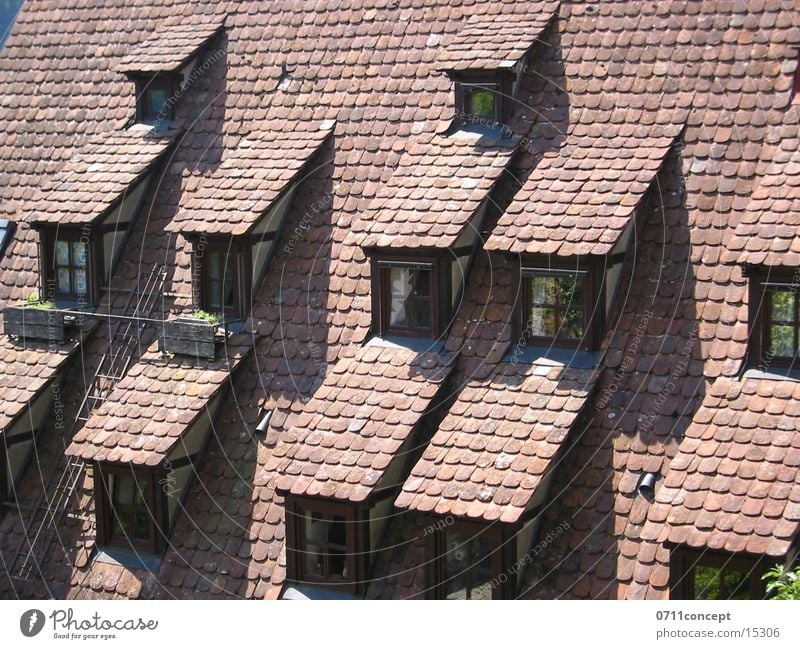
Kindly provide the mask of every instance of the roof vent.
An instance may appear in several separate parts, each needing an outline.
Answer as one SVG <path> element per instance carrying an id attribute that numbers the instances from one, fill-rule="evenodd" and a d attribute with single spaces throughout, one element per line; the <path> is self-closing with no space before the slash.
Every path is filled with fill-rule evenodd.
<path id="1" fill-rule="evenodd" d="M 265 436 L 272 414 L 273 410 L 265 410 L 261 418 L 256 426 L 255 431 L 259 436 Z"/>
<path id="2" fill-rule="evenodd" d="M 640 477 L 637 486 L 637 493 L 642 496 L 647 500 L 651 502 L 654 500 L 656 482 L 659 477 L 657 473 L 651 472 L 643 472 Z"/>

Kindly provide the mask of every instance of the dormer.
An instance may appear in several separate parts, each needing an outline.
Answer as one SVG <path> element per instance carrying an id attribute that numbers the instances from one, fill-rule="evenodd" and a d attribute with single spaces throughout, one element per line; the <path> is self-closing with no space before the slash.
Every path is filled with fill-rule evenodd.
<path id="1" fill-rule="evenodd" d="M 227 324 L 244 321 L 272 256 L 282 227 L 301 182 L 318 167 L 311 162 L 333 134 L 334 122 L 289 122 L 276 120 L 245 136 L 213 172 L 187 191 L 181 207 L 166 230 L 183 236 L 191 245 L 193 289 L 193 308 L 211 313 Z"/>
<path id="2" fill-rule="evenodd" d="M 116 70 L 125 74 L 136 86 L 136 123 L 149 124 L 159 127 L 168 126 L 174 118 L 175 107 L 189 86 L 219 57 L 206 55 L 210 42 L 224 28 L 225 16 L 198 16 L 174 18 L 167 24 L 162 25 L 153 35 L 135 47 L 117 66 Z"/>
<path id="3" fill-rule="evenodd" d="M 505 124 L 509 121 L 521 78 L 526 68 L 530 54 L 558 14 L 559 2 L 546 3 L 541 11 L 487 15 L 477 14 L 470 17 L 464 26 L 440 53 L 437 59 L 437 69 L 446 73 L 454 84 L 456 120 L 456 127 L 478 129 Z"/>
<path id="4" fill-rule="evenodd" d="M 560 347 L 596 351 L 603 339 L 606 319 L 613 305 L 625 261 L 630 258 L 634 247 L 637 216 L 650 188 L 657 187 L 657 177 L 684 127 L 675 114 L 671 123 L 646 125 L 600 123 L 574 125 L 560 148 L 546 152 L 498 221 L 485 245 L 486 250 L 512 255 L 518 269 L 515 311 L 514 355 L 519 355 L 521 347 L 541 351 Z"/>
<path id="5" fill-rule="evenodd" d="M 500 140 L 471 132 L 457 138 L 440 135 L 421 136 L 410 141 L 391 178 L 378 189 L 375 197 L 351 227 L 349 243 L 361 246 L 371 263 L 373 332 L 380 337 L 401 337 L 436 339 L 446 333 L 463 291 L 472 260 L 479 244 L 479 235 L 494 204 L 491 198 L 492 191 L 506 170 L 516 151 L 516 144 L 510 140 Z"/>
<path id="6" fill-rule="evenodd" d="M 112 272 L 144 202 L 154 171 L 173 143 L 175 132 L 154 132 L 133 128 L 96 135 L 72 156 L 53 179 L 39 190 L 28 204 L 27 220 L 40 236 L 40 297 L 64 307 L 89 306 L 98 304 L 101 288 L 109 284 Z"/>

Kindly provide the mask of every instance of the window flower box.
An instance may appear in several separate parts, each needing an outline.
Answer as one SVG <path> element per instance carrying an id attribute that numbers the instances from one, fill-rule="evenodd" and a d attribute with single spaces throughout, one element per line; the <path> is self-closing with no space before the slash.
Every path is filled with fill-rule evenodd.
<path id="1" fill-rule="evenodd" d="M 220 324 L 197 318 L 186 316 L 179 316 L 178 318 L 164 322 L 163 335 L 161 339 L 161 352 L 211 359 L 215 359 L 215 347 L 219 338 L 218 331 Z"/>
<path id="2" fill-rule="evenodd" d="M 65 341 L 67 325 L 64 320 L 67 312 L 54 308 L 48 308 L 44 306 L 33 304 L 6 307 L 3 311 L 4 334 L 24 339 L 43 340 L 61 343 Z"/>

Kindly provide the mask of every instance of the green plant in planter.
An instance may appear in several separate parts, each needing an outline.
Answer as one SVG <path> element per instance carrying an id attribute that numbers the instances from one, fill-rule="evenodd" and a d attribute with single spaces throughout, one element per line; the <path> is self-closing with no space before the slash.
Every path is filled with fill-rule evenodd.
<path id="1" fill-rule="evenodd" d="M 55 308 L 55 304 L 51 301 L 40 301 L 39 296 L 37 292 L 33 292 L 27 296 L 26 301 L 26 306 L 29 308 L 47 310 Z"/>
<path id="2" fill-rule="evenodd" d="M 200 309 L 194 311 L 191 315 L 192 318 L 199 320 L 201 320 L 213 325 L 219 324 L 221 322 L 221 318 L 218 314 L 210 313 Z"/>

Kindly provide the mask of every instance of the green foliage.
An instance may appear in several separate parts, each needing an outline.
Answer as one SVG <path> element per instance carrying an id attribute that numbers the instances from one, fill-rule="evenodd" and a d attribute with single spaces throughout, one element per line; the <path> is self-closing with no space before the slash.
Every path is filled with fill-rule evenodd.
<path id="1" fill-rule="evenodd" d="M 47 310 L 55 308 L 55 304 L 51 301 L 40 301 L 39 296 L 37 292 L 33 292 L 27 296 L 26 301 L 26 306 L 30 308 Z"/>
<path id="2" fill-rule="evenodd" d="M 780 600 L 800 600 L 800 566 L 792 570 L 787 569 L 783 566 L 776 564 L 774 568 L 765 573 L 762 578 L 766 583 L 768 593 L 773 599 Z"/>
<path id="3" fill-rule="evenodd" d="M 219 324 L 221 320 L 219 314 L 210 313 L 200 309 L 198 309 L 192 313 L 192 318 L 205 321 L 211 324 Z"/>

